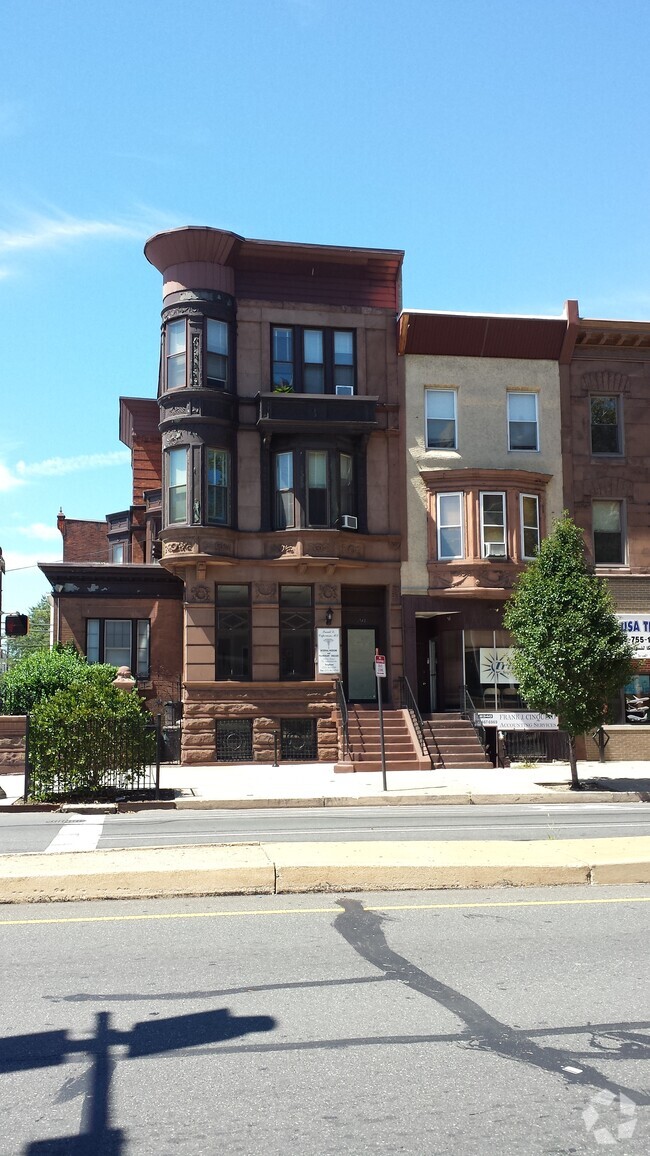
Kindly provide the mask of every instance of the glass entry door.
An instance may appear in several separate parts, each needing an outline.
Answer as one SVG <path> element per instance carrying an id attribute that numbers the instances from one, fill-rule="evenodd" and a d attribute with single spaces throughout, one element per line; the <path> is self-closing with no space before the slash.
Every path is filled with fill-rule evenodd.
<path id="1" fill-rule="evenodd" d="M 376 644 L 376 633 L 375 628 L 347 627 L 346 637 L 347 697 L 350 701 L 377 702 L 377 693 L 374 663 Z"/>

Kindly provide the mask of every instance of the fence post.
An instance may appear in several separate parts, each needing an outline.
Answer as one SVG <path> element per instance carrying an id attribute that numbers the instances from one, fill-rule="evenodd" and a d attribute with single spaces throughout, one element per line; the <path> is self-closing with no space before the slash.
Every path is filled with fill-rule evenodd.
<path id="1" fill-rule="evenodd" d="M 29 745 L 30 717 L 28 713 L 26 716 L 25 739 L 25 752 L 24 775 L 24 789 L 23 794 L 25 804 L 29 799 L 30 780 Z"/>
<path id="2" fill-rule="evenodd" d="M 160 756 L 162 737 L 161 716 L 157 714 L 156 719 L 156 767 L 155 790 L 155 799 L 158 800 L 160 795 Z"/>

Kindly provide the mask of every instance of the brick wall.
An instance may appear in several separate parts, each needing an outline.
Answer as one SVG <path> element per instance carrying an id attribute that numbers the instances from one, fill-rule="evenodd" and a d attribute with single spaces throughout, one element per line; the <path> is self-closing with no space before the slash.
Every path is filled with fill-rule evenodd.
<path id="1" fill-rule="evenodd" d="M 605 762 L 611 762 L 626 760 L 650 760 L 650 727 L 644 726 L 630 726 L 622 725 L 603 728 L 609 740 L 605 750 Z M 583 757 L 591 761 L 597 761 L 599 757 L 598 745 L 588 734 L 584 739 L 584 755 L 578 750 L 578 758 Z"/>
<path id="2" fill-rule="evenodd" d="M 63 537 L 63 560 L 74 562 L 108 562 L 108 553 L 107 525 L 106 521 L 90 521 L 74 519 L 68 519 L 62 512 L 57 519 L 57 526 Z"/>

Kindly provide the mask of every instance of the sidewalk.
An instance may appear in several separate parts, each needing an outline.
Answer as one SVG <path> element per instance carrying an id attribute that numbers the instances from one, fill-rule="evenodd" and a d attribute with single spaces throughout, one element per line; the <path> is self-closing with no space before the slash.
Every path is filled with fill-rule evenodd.
<path id="1" fill-rule="evenodd" d="M 383 793 L 381 772 L 334 773 L 333 764 L 315 763 L 274 766 L 261 764 L 236 764 L 183 767 L 170 763 L 161 767 L 161 789 L 174 790 L 176 808 L 288 806 L 333 806 L 435 803 L 449 804 L 599 802 L 650 801 L 650 762 L 581 762 L 578 769 L 581 782 L 591 788 L 580 792 L 569 792 L 570 772 L 568 764 L 558 763 L 485 770 L 461 769 L 387 772 L 387 791 Z M 6 796 L 0 803 L 3 808 L 16 803 L 23 793 L 23 775 L 1 775 L 0 786 Z"/>

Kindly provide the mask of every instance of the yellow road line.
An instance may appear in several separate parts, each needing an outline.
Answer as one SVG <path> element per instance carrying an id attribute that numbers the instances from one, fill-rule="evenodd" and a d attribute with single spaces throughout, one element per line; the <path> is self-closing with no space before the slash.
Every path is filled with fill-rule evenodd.
<path id="1" fill-rule="evenodd" d="M 285 915 L 326 914 L 341 914 L 342 907 L 330 907 L 194 912 L 183 912 L 77 917 L 62 917 L 27 919 L 0 919 L 1 926 L 141 921 L 181 919 L 195 919 Z M 384 904 L 380 906 L 364 905 L 367 911 L 409 911 L 448 910 L 474 908 L 504 908 L 618 904 L 635 903 L 650 903 L 650 896 L 634 896 L 585 899 L 538 900 L 497 901 L 419 904 Z"/>

